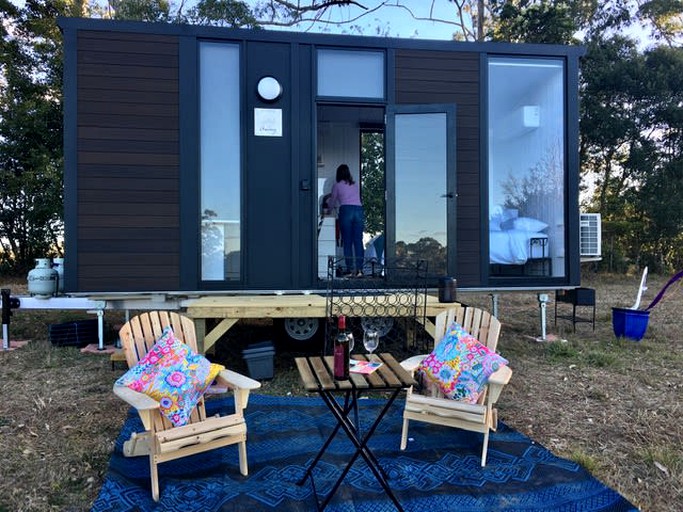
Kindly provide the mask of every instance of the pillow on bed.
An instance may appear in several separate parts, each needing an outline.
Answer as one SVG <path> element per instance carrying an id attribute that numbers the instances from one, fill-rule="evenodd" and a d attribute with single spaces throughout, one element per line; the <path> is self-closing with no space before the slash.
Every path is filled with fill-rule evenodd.
<path id="1" fill-rule="evenodd" d="M 514 220 L 516 219 L 508 219 L 500 223 L 500 226 L 502 231 L 506 231 L 514 229 Z"/>
<path id="2" fill-rule="evenodd" d="M 506 208 L 502 210 L 502 214 L 501 215 L 503 221 L 517 218 L 519 213 L 518 209 L 510 208 Z"/>
<path id="3" fill-rule="evenodd" d="M 509 364 L 507 360 L 490 350 L 473 336 L 466 332 L 459 324 L 454 322 L 447 331 L 444 337 L 430 354 L 422 361 L 417 371 L 417 377 L 428 390 L 432 385 L 436 385 L 444 395 L 450 398 L 470 403 L 476 403 L 486 384 L 490 375 L 503 366 Z"/>
<path id="4" fill-rule="evenodd" d="M 176 338 L 171 327 L 166 327 L 157 342 L 138 363 L 117 380 L 116 384 L 128 387 L 133 390 L 146 394 L 160 403 L 160 411 L 175 427 L 184 425 L 190 420 L 190 414 L 201 398 L 203 394 L 224 366 L 212 363 L 202 355 L 196 353 L 187 345 Z"/>
<path id="5" fill-rule="evenodd" d="M 491 211 L 489 223 L 489 231 L 503 231 L 513 229 L 513 222 L 518 216 L 518 209 L 505 209 L 498 206 Z"/>
<path id="6" fill-rule="evenodd" d="M 549 226 L 545 223 L 536 219 L 527 217 L 520 217 L 513 220 L 513 227 L 518 230 L 532 232 L 536 233 L 542 231 Z"/>

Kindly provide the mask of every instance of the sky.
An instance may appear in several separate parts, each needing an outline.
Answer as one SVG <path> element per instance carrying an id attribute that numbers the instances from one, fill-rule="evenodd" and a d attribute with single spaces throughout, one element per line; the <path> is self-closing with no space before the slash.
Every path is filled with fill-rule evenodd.
<path id="1" fill-rule="evenodd" d="M 451 21 L 456 19 L 455 4 L 446 0 L 390 0 L 379 10 L 372 11 L 382 0 L 360 0 L 359 4 L 368 7 L 368 11 L 364 16 L 357 18 L 364 10 L 357 6 L 340 6 L 329 10 L 322 19 L 331 21 L 346 20 L 355 20 L 353 24 L 359 29 L 346 25 L 339 26 L 332 24 L 303 24 L 299 27 L 292 27 L 287 30 L 319 32 L 326 31 L 334 33 L 348 33 L 367 36 L 384 35 L 391 37 L 442 40 L 451 40 L 454 33 L 460 30 Z M 653 43 L 644 29 L 637 24 L 626 31 L 640 41 L 641 50 Z M 26 0 L 9 0 L 17 6 L 23 6 Z M 194 4 L 197 0 L 185 0 L 185 9 Z M 180 0 L 171 0 L 173 6 Z M 442 21 L 430 21 L 429 18 Z M 107 0 L 100 0 L 103 4 Z"/>
<path id="2" fill-rule="evenodd" d="M 389 37 L 400 37 L 404 38 L 413 37 L 425 39 L 452 39 L 452 34 L 457 30 L 452 24 L 427 21 L 416 21 L 409 15 L 408 8 L 412 11 L 416 17 L 430 18 L 430 9 L 434 8 L 431 17 L 444 20 L 453 19 L 453 4 L 447 0 L 394 0 L 393 5 L 388 5 L 376 12 L 370 12 L 356 22 L 362 29 L 362 35 L 376 35 L 374 32 L 378 26 L 387 27 Z M 344 6 L 331 9 L 324 19 L 353 19 L 364 11 L 356 6 Z M 311 28 L 310 26 L 302 25 L 301 30 L 310 30 L 318 32 L 324 29 L 320 26 Z M 375 0 L 366 2 L 362 1 L 358 3 L 371 7 L 378 4 Z M 25 0 L 10 0 L 10 2 L 20 7 L 24 5 Z M 348 31 L 349 29 L 330 28 L 332 32 Z M 186 7 L 196 3 L 191 0 L 184 3 Z M 178 4 L 177 0 L 172 0 L 172 4 Z M 394 5 L 398 3 L 403 6 Z"/>
<path id="3" fill-rule="evenodd" d="M 447 22 L 455 19 L 455 8 L 453 3 L 446 0 L 400 0 L 384 6 L 375 12 L 370 9 L 379 2 L 359 2 L 368 6 L 369 10 L 353 24 L 360 26 L 363 35 L 371 36 L 384 34 L 377 34 L 377 29 L 386 30 L 386 34 L 390 37 L 449 40 L 458 29 L 454 24 Z M 353 20 L 366 11 L 356 6 L 346 6 L 330 9 L 323 18 L 333 21 L 342 19 L 347 20 Z M 331 25 L 331 31 L 336 32 L 342 30 L 346 32 L 351 30 L 348 24 L 339 29 Z M 318 31 L 324 30 L 325 25 L 319 25 L 311 30 Z M 427 18 L 443 21 L 439 22 L 432 21 Z M 302 24 L 302 29 L 309 28 Z"/>

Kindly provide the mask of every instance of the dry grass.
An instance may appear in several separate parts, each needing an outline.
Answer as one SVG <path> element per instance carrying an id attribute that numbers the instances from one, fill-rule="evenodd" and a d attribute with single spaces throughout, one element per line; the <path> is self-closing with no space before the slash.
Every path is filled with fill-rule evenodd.
<path id="1" fill-rule="evenodd" d="M 586 274 L 582 284 L 597 289 L 598 305 L 596 331 L 587 324 L 579 324 L 574 334 L 568 321 L 553 327 L 553 303 L 548 308 L 549 330 L 568 341 L 538 344 L 534 339 L 540 334 L 538 306 L 535 294 L 523 293 L 500 296 L 499 315 L 504 327 L 499 350 L 510 360 L 515 374 L 499 405 L 501 419 L 558 454 L 577 461 L 646 512 L 683 511 L 683 430 L 677 416 L 681 413 L 683 356 L 680 328 L 683 292 L 675 286 L 652 312 L 646 337 L 639 343 L 615 339 L 611 325 L 611 306 L 628 307 L 633 303 L 640 276 L 623 277 Z M 0 511 L 88 511 L 102 483 L 113 442 L 123 423 L 126 407 L 111 394 L 111 385 L 123 369 L 112 371 L 108 357 L 81 354 L 76 348 L 53 348 L 47 341 L 47 324 L 72 319 L 75 314 L 16 311 L 12 319 L 12 338 L 34 340 L 23 348 L 0 354 L 0 458 L 3 467 L 0 482 Z M 240 352 L 248 343 L 272 336 L 268 324 L 234 327 L 228 340 L 221 340 L 214 358 L 240 371 L 246 371 Z M 301 393 L 291 353 L 278 350 L 275 379 L 265 382 L 261 392 L 281 395 Z M 459 298 L 469 304 L 490 308 L 489 296 L 461 293 Z M 644 301 L 645 306 L 663 285 L 666 279 L 651 277 Z M 26 292 L 19 281 L 0 283 L 17 294 Z M 112 324 L 121 319 L 108 313 L 107 318 Z"/>

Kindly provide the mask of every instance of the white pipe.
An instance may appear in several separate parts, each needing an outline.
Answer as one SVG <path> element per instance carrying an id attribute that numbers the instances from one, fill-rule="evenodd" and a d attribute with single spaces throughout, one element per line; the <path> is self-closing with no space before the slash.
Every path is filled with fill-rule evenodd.
<path id="1" fill-rule="evenodd" d="M 104 310 L 100 309 L 97 310 L 98 322 L 98 350 L 104 350 Z"/>
<path id="2" fill-rule="evenodd" d="M 541 333 L 541 337 L 536 339 L 539 341 L 546 341 L 547 337 L 547 314 L 546 316 L 547 308 L 547 303 L 549 302 L 549 298 L 548 294 L 538 294 L 537 298 L 538 298 L 540 310 Z"/>
<path id="3" fill-rule="evenodd" d="M 640 285 L 635 304 L 629 309 L 636 310 L 639 308 L 643 292 L 647 290 L 646 282 L 648 271 L 648 267 L 645 267 L 642 275 Z"/>

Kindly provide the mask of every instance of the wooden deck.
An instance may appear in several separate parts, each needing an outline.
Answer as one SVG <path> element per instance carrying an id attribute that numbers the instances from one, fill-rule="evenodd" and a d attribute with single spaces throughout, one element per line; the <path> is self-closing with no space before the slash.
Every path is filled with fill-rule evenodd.
<path id="1" fill-rule="evenodd" d="M 313 294 L 278 295 L 208 296 L 185 301 L 186 314 L 195 320 L 197 331 L 198 340 L 203 339 L 203 352 L 207 351 L 231 328 L 239 321 L 243 319 L 280 318 L 325 318 L 327 314 L 325 295 Z M 434 317 L 455 304 L 439 303 L 437 296 L 427 295 L 426 314 L 427 318 Z M 210 319 L 219 320 L 218 324 L 210 331 L 206 332 L 206 321 Z M 433 332 L 434 325 L 427 319 L 425 327 L 429 333 Z M 396 316 L 402 316 L 406 313 L 399 312 Z"/>

